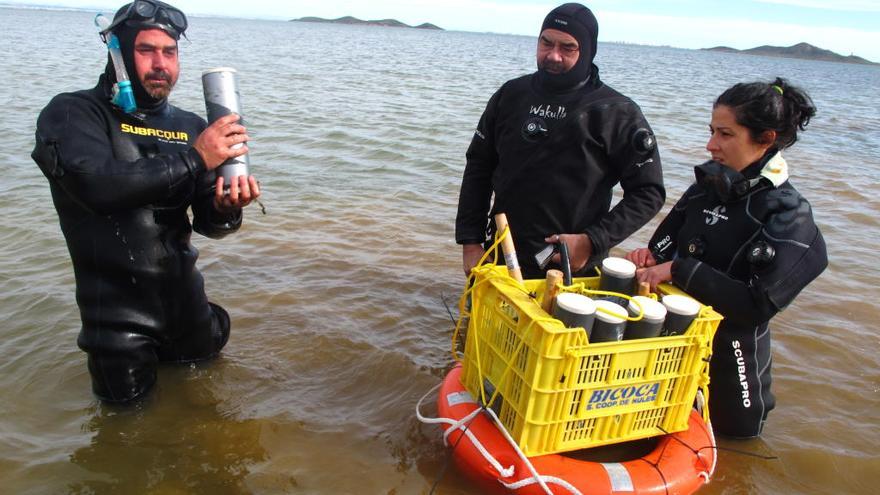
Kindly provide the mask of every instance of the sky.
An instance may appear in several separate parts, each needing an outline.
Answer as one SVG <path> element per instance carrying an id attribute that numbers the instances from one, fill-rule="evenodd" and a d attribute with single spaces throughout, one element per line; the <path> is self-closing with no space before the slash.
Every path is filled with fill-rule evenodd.
<path id="1" fill-rule="evenodd" d="M 687 48 L 703 48 L 722 46 L 744 49 L 762 45 L 789 46 L 803 42 L 844 55 L 855 55 L 880 63 L 880 0 L 593 0 L 582 2 L 592 9 L 599 22 L 599 40 Z M 412 25 L 428 22 L 449 30 L 529 35 L 536 36 L 546 12 L 563 2 L 530 0 L 292 0 L 284 1 L 262 0 L 234 1 L 212 0 L 177 0 L 169 2 L 190 15 L 203 15 L 274 19 L 291 19 L 308 16 L 335 18 L 349 15 L 367 20 L 393 18 Z M 4 3 L 61 6 L 113 11 L 125 1 L 95 0 L 0 0 Z"/>

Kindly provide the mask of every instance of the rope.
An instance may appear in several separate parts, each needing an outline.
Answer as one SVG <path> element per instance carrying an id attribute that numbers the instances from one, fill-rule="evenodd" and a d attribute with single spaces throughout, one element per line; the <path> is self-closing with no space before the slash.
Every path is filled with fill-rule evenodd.
<path id="1" fill-rule="evenodd" d="M 529 459 L 525 455 L 510 435 L 493 410 L 487 408 L 486 411 L 492 418 L 505 438 L 514 449 L 517 454 L 529 470 L 533 477 L 544 491 L 547 495 L 553 495 L 552 491 L 549 488 L 544 481 L 542 476 L 538 474 L 538 473 Z M 580 492 L 575 491 L 576 494 L 580 495 Z"/>
<path id="2" fill-rule="evenodd" d="M 462 436 L 466 435 L 473 445 L 484 458 L 498 472 L 501 477 L 507 478 L 513 476 L 515 469 L 513 465 L 505 468 L 495 459 L 469 429 L 469 425 L 484 408 L 480 406 L 477 407 L 467 415 L 458 421 L 448 418 L 429 418 L 422 415 L 420 411 L 421 404 L 426 397 L 438 389 L 440 385 L 439 384 L 433 388 L 418 401 L 416 408 L 416 415 L 418 420 L 426 424 L 447 424 L 451 426 L 445 430 L 443 437 L 444 445 L 449 445 L 448 438 L 451 433 L 458 429 L 462 430 L 463 434 Z M 460 436 L 455 446 L 461 440 Z"/>
<path id="3" fill-rule="evenodd" d="M 704 423 L 707 429 L 709 435 L 711 447 L 717 447 L 713 428 L 709 418 L 708 403 L 708 397 L 704 395 L 703 390 L 698 390 L 697 392 L 696 399 L 697 405 L 704 419 Z M 701 472 L 699 475 L 704 477 L 705 484 L 709 484 L 709 478 L 713 475 L 717 465 L 718 460 L 717 451 L 713 458 L 712 464 L 708 472 Z M 708 387 L 706 387 L 706 394 L 708 394 Z"/>
<path id="4" fill-rule="evenodd" d="M 444 293 L 441 290 L 440 295 L 440 297 L 443 304 L 453 324 L 453 325 L 457 325 L 457 321 L 453 315 L 451 310 L 448 304 Z"/>
<path id="5" fill-rule="evenodd" d="M 479 272 L 490 270 L 497 260 L 497 247 L 508 231 L 506 228 L 502 236 L 498 237 L 490 248 L 486 251 L 478 262 L 477 266 L 472 270 L 467 279 L 465 287 L 459 300 L 459 317 L 452 338 L 452 355 L 455 362 L 462 362 L 457 353 L 457 346 L 458 336 L 461 331 L 461 325 L 463 321 L 470 318 L 471 313 L 467 308 L 467 300 L 477 287 L 489 282 L 488 277 L 476 283 L 476 276 Z M 482 266 L 489 253 L 496 252 L 495 262 L 487 268 Z"/>
<path id="6" fill-rule="evenodd" d="M 692 452 L 704 469 L 704 470 L 697 473 L 697 477 L 703 478 L 704 484 L 708 484 L 717 464 L 717 455 L 713 457 L 712 466 L 707 466 L 700 454 L 701 451 L 707 449 L 717 449 L 714 438 L 714 434 L 710 424 L 706 423 L 710 439 L 710 445 L 702 447 L 696 449 L 675 436 L 670 434 L 661 427 L 659 429 L 672 440 L 676 441 Z M 663 472 L 659 466 L 659 462 L 653 463 L 642 457 L 641 460 L 647 463 L 657 471 L 663 482 L 667 494 L 668 492 L 668 485 Z M 657 458 L 661 460 L 664 458 L 665 451 L 669 444 L 667 444 Z"/>
<path id="7" fill-rule="evenodd" d="M 480 358 L 479 339 L 474 339 L 474 358 L 480 389 L 480 402 L 485 406 L 478 407 L 459 422 L 447 423 L 451 420 L 439 419 L 435 421 L 453 425 L 444 432 L 444 443 L 448 444 L 448 435 L 463 424 L 471 421 L 481 410 L 489 414 L 505 438 L 532 474 L 532 478 L 527 478 L 514 484 L 520 483 L 524 486 L 537 483 L 547 495 L 553 495 L 547 484 L 544 477 L 540 475 L 519 447 L 495 413 L 490 407 L 497 398 L 513 365 L 513 360 L 518 356 L 526 342 L 526 337 L 537 322 L 555 320 L 549 317 L 532 319 L 523 331 L 523 338 L 519 339 L 508 363 L 501 375 L 499 382 L 490 398 L 487 401 Z M 476 288 L 494 279 L 498 283 L 507 285 L 525 292 L 524 286 L 509 277 L 493 277 L 491 273 L 493 266 L 483 266 L 483 263 L 490 253 L 494 253 L 496 262 L 498 258 L 497 247 L 508 234 L 509 227 L 496 236 L 494 243 L 483 255 L 475 268 L 471 272 L 465 289 L 459 302 L 460 314 L 453 337 L 453 354 L 457 361 L 457 340 L 465 315 L 469 318 L 473 314 L 466 309 L 467 297 L 471 295 Z M 513 475 L 514 465 L 505 471 L 469 430 L 464 430 L 464 432 L 484 458 L 505 478 Z M 564 480 L 552 481 L 556 478 L 548 477 L 552 482 L 562 485 L 572 493 L 580 495 L 579 491 Z M 477 282 L 477 275 L 483 273 L 487 275 Z M 474 300 L 471 308 L 476 310 Z M 419 412 L 417 407 L 417 416 L 421 416 Z"/>
<path id="8" fill-rule="evenodd" d="M 461 435 L 447 453 L 441 470 L 431 487 L 428 495 L 433 495 L 440 482 L 443 478 L 449 467 L 455 450 L 466 435 Z M 433 418 L 428 418 L 421 415 L 420 408 L 422 401 L 439 388 L 442 382 L 431 388 L 418 402 L 416 406 L 416 416 L 421 422 L 426 423 L 433 422 Z"/>
<path id="9" fill-rule="evenodd" d="M 523 285 L 508 277 L 492 277 L 491 272 L 495 265 L 483 265 L 488 256 L 493 253 L 496 264 L 498 259 L 498 246 L 509 233 L 509 226 L 500 233 L 496 233 L 494 242 L 483 254 L 475 268 L 471 270 L 466 287 L 459 301 L 460 316 L 452 338 L 452 349 L 453 357 L 456 361 L 461 362 L 457 353 L 458 336 L 461 331 L 461 326 L 466 317 L 470 318 L 472 314 L 466 307 L 467 298 L 480 286 L 490 282 L 494 279 L 498 282 L 506 284 L 518 290 L 525 291 Z M 480 389 L 480 402 L 491 407 L 498 395 L 510 368 L 510 363 L 504 371 L 497 387 L 491 398 L 487 402 L 482 370 L 481 355 L 479 347 L 479 339 L 474 339 L 474 355 Z M 518 355 L 526 339 L 521 339 L 515 351 L 514 356 Z M 477 282 L 477 274 L 487 273 L 487 275 Z M 532 320 L 526 331 L 530 329 L 536 320 Z M 472 299 L 472 307 L 477 303 Z"/>
<path id="10" fill-rule="evenodd" d="M 735 453 L 741 455 L 752 457 L 764 460 L 777 460 L 780 458 L 777 456 L 771 456 L 763 455 L 751 452 L 725 447 L 714 446 L 713 448 L 719 451 L 723 451 Z"/>
<path id="11" fill-rule="evenodd" d="M 416 408 L 417 417 L 424 423 L 448 425 L 443 435 L 444 445 L 449 445 L 449 436 L 457 430 L 462 432 L 453 446 L 453 450 L 466 435 L 474 447 L 501 477 L 497 480 L 509 490 L 517 490 L 522 487 L 538 484 L 544 493 L 552 495 L 548 483 L 562 487 L 572 494 L 581 495 L 580 491 L 565 480 L 552 476 L 541 476 L 511 436 L 491 406 L 496 401 L 508 380 L 509 374 L 527 341 L 527 337 L 537 322 L 558 322 L 555 318 L 549 315 L 530 318 L 525 328 L 516 329 L 520 337 L 499 379 L 494 391 L 487 401 L 485 380 L 482 370 L 480 340 L 475 333 L 469 343 L 469 354 L 473 352 L 471 363 L 475 368 L 479 389 L 478 406 L 459 421 L 446 418 L 426 418 L 418 411 L 424 399 L 438 387 L 433 389 L 420 400 Z M 459 301 L 459 315 L 452 338 L 452 352 L 454 360 L 462 362 L 457 350 L 458 340 L 464 321 L 470 321 L 474 317 L 481 318 L 482 311 L 490 311 L 481 307 L 481 300 L 472 296 L 485 284 L 493 283 L 500 288 L 506 287 L 527 294 L 526 286 L 505 274 L 497 273 L 498 247 L 509 232 L 507 228 L 496 234 L 494 242 L 482 255 L 477 265 L 471 271 Z M 530 473 L 531 477 L 507 483 L 499 479 L 513 477 L 515 470 L 514 464 L 504 469 L 468 428 L 481 411 L 487 413 Z M 660 428 L 662 432 L 694 453 L 704 469 L 696 474 L 707 484 L 717 465 L 717 455 L 713 456 L 710 467 L 700 455 L 703 449 L 717 449 L 706 405 L 707 383 L 700 382 L 696 404 L 704 420 L 711 445 L 696 449 Z M 578 292 L 586 294 L 619 297 L 632 301 L 631 297 L 619 293 L 586 288 L 583 281 L 562 288 L 563 292 Z M 668 494 L 667 482 L 658 462 L 654 464 L 643 456 L 642 460 L 652 466 L 658 472 Z M 642 319 L 644 310 L 636 300 L 635 305 L 640 311 L 636 316 L 614 315 L 632 321 Z M 660 453 L 661 461 L 670 445 L 668 442 Z M 490 265 L 483 264 L 494 253 L 494 263 Z M 597 308 L 598 311 L 615 314 L 603 308 Z M 447 313 L 455 320 L 447 304 Z"/>
<path id="12" fill-rule="evenodd" d="M 547 483 L 560 486 L 573 495 L 582 495 L 582 492 L 565 480 L 557 477 L 539 474 L 529 458 L 524 454 L 493 410 L 484 406 L 479 406 L 459 420 L 448 418 L 430 418 L 423 415 L 420 410 L 425 399 L 439 388 L 441 384 L 437 384 L 419 399 L 416 406 L 416 416 L 419 421 L 426 424 L 445 424 L 450 426 L 444 431 L 443 438 L 444 445 L 449 446 L 449 437 L 456 429 L 463 432 L 452 446 L 450 455 L 466 435 L 474 447 L 499 475 L 498 481 L 509 490 L 514 491 L 537 483 L 547 495 L 553 495 Z M 515 465 L 504 468 L 469 429 L 470 425 L 481 412 L 485 412 L 491 419 L 532 475 L 511 483 L 504 482 L 501 478 L 512 478 L 515 473 Z M 717 463 L 717 455 L 713 457 L 712 465 L 708 467 L 699 452 L 706 449 L 727 450 L 766 459 L 776 459 L 776 457 L 762 456 L 750 453 L 717 447 L 711 423 L 705 423 L 710 440 L 710 445 L 697 448 L 692 447 L 679 438 L 660 428 L 662 432 L 692 452 L 705 469 L 697 474 L 707 484 L 714 473 Z M 668 493 L 668 483 L 659 465 L 660 461 L 653 463 L 643 457 L 639 459 L 655 469 L 663 482 L 666 493 Z M 663 460 L 668 443 L 659 454 L 658 458 Z M 698 397 L 698 405 L 702 403 L 702 398 Z"/>
<path id="13" fill-rule="evenodd" d="M 699 476 L 703 477 L 704 481 L 704 484 L 708 484 L 712 475 L 713 475 L 717 465 L 718 459 L 717 450 L 716 453 L 713 457 L 712 464 L 707 473 L 706 471 L 699 473 Z M 716 442 L 711 422 L 705 422 L 710 438 L 710 442 L 712 447 L 716 447 Z M 701 393 L 697 392 L 699 396 L 702 396 Z M 704 449 L 700 449 L 701 452 Z"/>
<path id="14" fill-rule="evenodd" d="M 582 495 L 582 493 L 574 486 L 564 479 L 553 476 L 541 476 L 540 479 L 546 483 L 552 483 L 561 486 L 573 494 L 578 495 Z M 508 490 L 513 491 L 538 483 L 539 481 L 533 478 L 526 478 L 517 482 L 508 484 L 507 483 L 501 482 Z"/>
<path id="15" fill-rule="evenodd" d="M 463 433 L 456 442 L 454 449 L 465 435 L 483 457 L 499 474 L 500 478 L 512 478 L 516 472 L 514 464 L 505 469 L 492 455 L 469 429 L 469 425 L 481 412 L 485 412 L 490 416 L 501 432 L 531 473 L 532 477 L 508 484 L 499 479 L 500 483 L 515 489 L 537 483 L 547 495 L 554 495 L 547 485 L 547 481 L 562 486 L 574 495 L 582 495 L 580 491 L 566 481 L 555 477 L 540 475 L 529 460 L 519 448 L 497 416 L 492 410 L 482 406 L 478 406 L 472 411 L 461 419 L 457 421 L 450 418 L 430 418 L 421 414 L 421 405 L 426 398 L 440 387 L 439 383 L 421 397 L 416 406 L 416 416 L 419 421 L 426 424 L 445 424 L 450 425 L 443 434 L 444 445 L 449 445 L 448 438 L 451 433 L 456 430 L 462 430 Z"/>
<path id="16" fill-rule="evenodd" d="M 710 422 L 706 420 L 705 425 L 709 438 L 710 445 L 697 448 L 692 447 L 679 438 L 671 434 L 661 427 L 657 428 L 672 440 L 678 442 L 693 453 L 704 469 L 704 470 L 697 473 L 697 477 L 703 478 L 704 484 L 708 484 L 711 477 L 714 472 L 717 465 L 717 455 L 711 456 L 713 457 L 711 466 L 707 466 L 700 454 L 701 450 L 710 449 L 718 450 L 716 443 L 714 433 Z M 665 490 L 668 495 L 668 485 L 665 476 L 659 465 L 660 461 L 664 458 L 666 448 L 670 445 L 668 442 L 659 454 L 657 463 L 652 463 L 642 456 L 640 459 L 648 464 L 656 470 L 664 484 Z M 701 391 L 698 390 L 696 400 L 697 409 L 702 415 L 706 412 L 705 407 L 705 399 Z"/>

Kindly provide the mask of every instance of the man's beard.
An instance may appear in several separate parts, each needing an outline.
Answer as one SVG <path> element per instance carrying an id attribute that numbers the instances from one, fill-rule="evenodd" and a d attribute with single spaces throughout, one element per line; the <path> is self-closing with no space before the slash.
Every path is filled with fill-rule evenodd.
<path id="1" fill-rule="evenodd" d="M 545 60 L 542 60 L 539 68 L 549 73 L 554 74 L 562 74 L 566 72 L 564 64 L 560 62 L 553 62 Z"/>
<path id="2" fill-rule="evenodd" d="M 171 75 L 167 72 L 163 71 L 153 71 L 146 74 L 142 83 L 146 92 L 153 98 L 157 100 L 161 100 L 168 97 L 174 85 Z M 155 80 L 161 78 L 161 82 Z"/>

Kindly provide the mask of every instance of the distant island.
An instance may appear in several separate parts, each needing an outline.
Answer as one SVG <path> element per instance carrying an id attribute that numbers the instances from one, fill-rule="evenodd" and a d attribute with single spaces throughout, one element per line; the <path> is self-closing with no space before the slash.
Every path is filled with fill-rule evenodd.
<path id="1" fill-rule="evenodd" d="M 868 65 L 880 65 L 860 57 L 852 55 L 848 56 L 844 56 L 828 50 L 822 49 L 806 43 L 799 43 L 789 47 L 784 47 L 770 46 L 766 45 L 744 50 L 740 50 L 729 47 L 723 46 L 702 49 L 702 50 L 732 53 L 741 53 L 753 55 L 758 55 L 804 59 L 850 63 Z"/>
<path id="2" fill-rule="evenodd" d="M 356 25 L 368 25 L 392 27 L 401 27 L 432 30 L 443 30 L 442 28 L 430 23 L 425 23 L 415 26 L 411 26 L 394 19 L 370 20 L 363 20 L 350 16 L 346 16 L 335 19 L 327 19 L 316 17 L 304 17 L 297 19 L 292 19 L 292 21 L 303 22 L 328 23 Z"/>

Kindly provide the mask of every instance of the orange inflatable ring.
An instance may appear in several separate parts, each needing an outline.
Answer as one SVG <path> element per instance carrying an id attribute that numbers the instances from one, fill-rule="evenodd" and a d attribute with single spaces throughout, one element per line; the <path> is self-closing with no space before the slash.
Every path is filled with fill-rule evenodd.
<path id="1" fill-rule="evenodd" d="M 663 436 L 652 452 L 637 459 L 616 463 L 603 463 L 580 460 L 558 454 L 531 457 L 529 460 L 546 487 L 554 494 L 577 494 L 590 495 L 627 493 L 644 494 L 691 494 L 708 482 L 715 466 L 716 454 L 714 434 L 696 410 L 690 416 L 688 430 Z M 443 424 L 444 431 L 457 426 L 455 430 L 447 433 L 447 443 L 453 448 L 452 455 L 457 467 L 489 493 L 542 494 L 548 493 L 486 412 L 479 412 L 468 422 L 457 425 Z M 473 414 L 479 406 L 460 383 L 461 365 L 452 369 L 441 384 L 438 399 L 439 417 L 460 422 Z M 493 467 L 484 454 L 489 453 L 498 462 Z"/>

